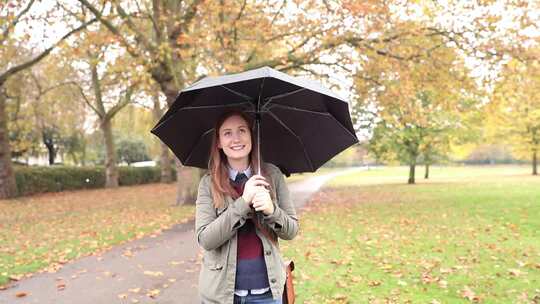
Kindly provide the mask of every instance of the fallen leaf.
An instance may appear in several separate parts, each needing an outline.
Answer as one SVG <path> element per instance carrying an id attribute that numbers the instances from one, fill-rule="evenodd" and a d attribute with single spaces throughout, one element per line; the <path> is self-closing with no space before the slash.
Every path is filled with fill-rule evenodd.
<path id="1" fill-rule="evenodd" d="M 25 297 L 29 294 L 26 292 L 18 292 L 14 295 L 19 298 Z"/>
<path id="2" fill-rule="evenodd" d="M 144 274 L 149 276 L 160 277 L 158 276 L 163 276 L 163 273 L 159 271 L 153 272 L 155 271 L 144 271 Z"/>
<path id="3" fill-rule="evenodd" d="M 526 272 L 521 271 L 518 269 L 508 269 L 509 274 L 516 277 L 520 276 L 527 273 L 524 273 Z"/>
<path id="4" fill-rule="evenodd" d="M 336 286 L 340 288 L 345 288 L 349 286 L 344 282 L 340 280 L 341 281 L 337 281 Z"/>
<path id="5" fill-rule="evenodd" d="M 368 286 L 373 287 L 380 286 L 381 284 L 381 282 L 379 281 L 370 281 L 368 284 Z"/>
<path id="6" fill-rule="evenodd" d="M 23 277 L 23 275 L 11 275 L 10 274 L 9 279 L 13 281 L 18 281 L 22 279 Z"/>
<path id="7" fill-rule="evenodd" d="M 479 302 L 480 300 L 480 298 L 476 295 L 474 291 L 467 286 L 465 286 L 463 290 L 461 292 L 461 296 L 471 301 L 475 302 Z"/>
<path id="8" fill-rule="evenodd" d="M 156 297 L 160 294 L 160 290 L 158 289 L 152 289 L 147 292 L 147 296 L 152 297 L 150 298 L 154 298 Z"/>
<path id="9" fill-rule="evenodd" d="M 338 300 L 346 300 L 349 298 L 346 295 L 342 294 L 337 294 L 333 296 L 333 299 Z"/>
<path id="10" fill-rule="evenodd" d="M 118 294 L 118 298 L 121 299 L 127 299 L 127 294 L 123 293 L 125 294 Z"/>

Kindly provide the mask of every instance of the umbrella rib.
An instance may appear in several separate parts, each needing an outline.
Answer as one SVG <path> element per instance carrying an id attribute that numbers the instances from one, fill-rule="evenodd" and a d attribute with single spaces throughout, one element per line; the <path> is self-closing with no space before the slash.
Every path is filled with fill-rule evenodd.
<path id="1" fill-rule="evenodd" d="M 326 112 L 313 111 L 311 110 L 303 109 L 291 106 L 284 105 L 278 104 L 273 104 L 269 106 L 268 110 L 270 110 L 275 107 L 284 109 L 289 110 L 304 112 L 312 114 L 320 115 L 325 116 L 332 116 L 330 113 Z"/>
<path id="2" fill-rule="evenodd" d="M 243 98 L 248 101 L 252 101 L 254 99 L 249 96 L 240 92 L 234 90 L 229 88 L 224 85 L 221 85 L 221 87 L 222 87 L 230 92 Z"/>
<path id="3" fill-rule="evenodd" d="M 230 104 L 218 105 L 198 106 L 183 107 L 176 112 L 178 112 L 186 110 L 196 110 L 215 109 L 231 107 L 234 107 L 244 105 L 248 105 L 252 106 L 254 105 L 250 102 L 243 102 L 239 103 Z"/>
<path id="4" fill-rule="evenodd" d="M 293 131 L 281 120 L 275 114 L 271 112 L 268 112 L 270 115 L 290 133 L 299 141 L 301 145 L 304 152 L 304 154 L 307 160 L 312 171 L 314 171 L 314 168 L 311 159 L 308 154 L 305 148 L 305 146 L 303 142 L 299 136 Z"/>
<path id="5" fill-rule="evenodd" d="M 195 147 L 197 147 L 203 138 L 215 129 L 213 128 L 211 128 L 203 133 L 199 138 L 196 144 L 190 150 L 190 152 L 188 156 L 185 161 L 186 164 L 190 161 L 194 151 L 195 151 Z"/>
<path id="6" fill-rule="evenodd" d="M 270 104 L 272 100 L 287 97 L 293 95 L 302 91 L 306 90 L 305 88 L 301 88 L 290 92 L 287 92 L 282 94 L 276 95 L 269 97 L 266 98 L 266 101 L 264 105 L 262 106 L 264 107 L 268 104 Z"/>
<path id="7" fill-rule="evenodd" d="M 356 139 L 356 135 L 350 132 L 347 128 L 343 126 L 343 124 L 338 121 L 334 116 L 327 112 L 320 112 L 307 110 L 289 106 L 287 106 L 279 104 L 273 104 L 269 110 L 274 107 L 281 108 L 288 110 L 303 112 L 329 117 L 332 119 L 343 129 L 351 136 Z"/>

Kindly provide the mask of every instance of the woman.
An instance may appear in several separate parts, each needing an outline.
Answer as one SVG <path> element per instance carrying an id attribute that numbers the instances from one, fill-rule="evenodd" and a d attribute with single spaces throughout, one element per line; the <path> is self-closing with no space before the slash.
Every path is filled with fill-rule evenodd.
<path id="1" fill-rule="evenodd" d="M 253 140 L 250 121 L 247 116 L 240 112 L 232 112 L 224 115 L 218 120 L 210 154 L 209 171 L 200 181 L 196 206 L 196 232 L 199 245 L 204 249 L 202 266 L 199 281 L 199 289 L 203 303 L 280 303 L 286 278 L 283 260 L 278 249 L 268 237 L 290 240 L 294 238 L 298 231 L 298 223 L 295 211 L 283 176 L 276 166 L 269 164 L 262 165 L 262 175 L 256 175 L 257 154 L 252 149 Z"/>

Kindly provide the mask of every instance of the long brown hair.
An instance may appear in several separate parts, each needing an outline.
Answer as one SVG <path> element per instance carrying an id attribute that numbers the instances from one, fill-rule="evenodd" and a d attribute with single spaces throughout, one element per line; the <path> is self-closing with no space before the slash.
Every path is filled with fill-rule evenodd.
<path id="1" fill-rule="evenodd" d="M 228 195 L 235 199 L 239 197 L 239 194 L 234 189 L 229 180 L 228 163 L 227 158 L 222 149 L 218 148 L 219 138 L 219 130 L 225 121 L 232 116 L 240 116 L 249 126 L 252 148 L 249 154 L 249 162 L 252 170 L 255 173 L 257 162 L 256 144 L 253 132 L 253 121 L 245 113 L 238 111 L 232 111 L 224 114 L 217 121 L 214 130 L 214 135 L 213 135 L 209 161 L 209 171 L 211 178 L 211 188 L 215 208 L 220 208 L 224 206 L 225 196 Z M 264 171 L 264 166 L 261 165 L 261 174 L 265 176 Z"/>

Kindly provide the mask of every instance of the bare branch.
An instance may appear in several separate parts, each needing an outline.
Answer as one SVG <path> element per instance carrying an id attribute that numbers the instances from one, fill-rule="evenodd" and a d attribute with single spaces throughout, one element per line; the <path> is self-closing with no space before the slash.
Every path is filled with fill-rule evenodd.
<path id="1" fill-rule="evenodd" d="M 101 118 L 101 115 L 100 115 L 98 110 L 94 107 L 90 100 L 89 100 L 84 92 L 83 88 L 78 83 L 74 81 L 71 81 L 67 83 L 73 85 L 79 90 L 80 94 L 83 98 L 83 99 L 88 106 Z"/>
<path id="2" fill-rule="evenodd" d="M 187 28 L 190 23 L 195 16 L 197 12 L 198 6 L 204 1 L 202 0 L 194 0 L 191 4 L 186 11 L 186 12 L 182 18 L 180 18 L 184 21 L 180 23 L 170 32 L 168 37 L 169 41 L 174 41 L 176 46 L 176 43 L 177 37 L 181 35 L 185 28 Z"/>
<path id="3" fill-rule="evenodd" d="M 270 25 L 271 26 L 273 26 L 274 22 L 276 21 L 278 16 L 280 15 L 282 10 L 284 7 L 286 3 L 286 0 L 283 0 L 280 6 L 280 7 L 276 13 L 272 18 Z"/>
<path id="4" fill-rule="evenodd" d="M 121 6 L 119 2 L 116 2 L 116 9 L 118 12 L 120 16 L 126 23 L 126 24 L 130 30 L 134 32 L 135 35 L 135 39 L 138 43 L 143 45 L 147 50 L 151 52 L 155 52 L 156 50 L 156 46 L 151 43 L 147 38 L 147 37 L 143 35 L 133 22 L 131 18 L 125 11 Z"/>
<path id="5" fill-rule="evenodd" d="M 136 51 L 136 47 L 131 46 L 130 44 L 117 27 L 112 24 L 109 20 L 105 19 L 102 13 L 95 7 L 86 0 L 79 0 L 79 2 L 89 9 L 104 26 L 117 37 L 119 38 L 121 43 L 126 49 L 128 53 L 134 57 L 138 57 L 141 55 Z"/>
<path id="6" fill-rule="evenodd" d="M 233 23 L 236 24 L 236 22 L 238 22 L 241 18 L 242 17 L 245 10 L 247 4 L 247 0 L 244 0 L 242 4 L 242 6 L 235 19 Z"/>
<path id="7" fill-rule="evenodd" d="M 398 60 L 407 61 L 413 60 L 421 57 L 421 54 L 416 54 L 408 56 L 402 56 L 390 53 L 390 52 L 383 50 L 376 49 L 373 47 L 369 45 L 363 45 L 368 49 L 374 51 L 376 54 L 387 57 L 393 58 Z"/>
<path id="8" fill-rule="evenodd" d="M 0 42 L 1 44 L 6 39 L 9 34 L 9 33 L 17 24 L 20 20 L 21 17 L 28 12 L 33 4 L 34 4 L 35 0 L 31 0 L 28 4 L 15 18 L 12 22 L 7 25 L 2 34 Z"/>
<path id="9" fill-rule="evenodd" d="M 152 10 L 153 14 L 150 14 L 149 18 L 150 18 L 156 37 L 158 44 L 160 44 L 162 40 L 163 34 L 162 29 L 163 31 L 163 27 L 161 24 L 161 10 L 160 1 L 158 0 L 153 0 L 152 3 Z"/>
<path id="10" fill-rule="evenodd" d="M 78 27 L 72 30 L 66 34 L 55 43 L 40 54 L 32 59 L 28 61 L 13 67 L 8 70 L 0 75 L 0 86 L 2 86 L 8 78 L 15 74 L 32 66 L 40 61 L 44 58 L 58 45 L 73 34 L 85 28 L 90 24 L 94 23 L 98 19 L 93 19 L 84 23 Z"/>
<path id="11" fill-rule="evenodd" d="M 264 44 L 267 44 L 273 41 L 277 40 L 281 40 L 289 36 L 291 36 L 305 33 L 307 31 L 303 30 L 299 30 L 299 31 L 288 32 L 279 34 L 264 40 Z M 321 34 L 323 33 L 322 29 L 321 31 L 315 31 L 311 32 L 313 37 L 319 34 Z"/>
<path id="12" fill-rule="evenodd" d="M 105 115 L 106 119 L 112 119 L 119 111 L 130 103 L 134 91 L 137 85 L 137 83 L 135 83 L 128 87 L 122 100 L 113 106 Z"/>

